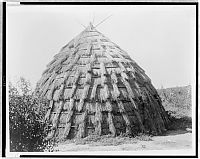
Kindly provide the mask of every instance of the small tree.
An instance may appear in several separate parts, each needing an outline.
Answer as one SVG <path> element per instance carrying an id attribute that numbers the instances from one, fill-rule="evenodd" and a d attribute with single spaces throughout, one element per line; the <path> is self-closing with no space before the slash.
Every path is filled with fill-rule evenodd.
<path id="1" fill-rule="evenodd" d="M 19 83 L 18 81 L 19 88 L 16 88 L 10 81 L 9 86 L 9 117 L 10 139 L 10 151 L 42 151 L 46 148 L 46 143 L 44 142 L 44 138 L 46 135 L 44 129 L 45 129 L 44 116 L 46 109 L 47 101 L 38 97 L 39 96 L 35 95 L 30 86 L 30 82 L 26 81 L 24 78 L 20 78 Z"/>

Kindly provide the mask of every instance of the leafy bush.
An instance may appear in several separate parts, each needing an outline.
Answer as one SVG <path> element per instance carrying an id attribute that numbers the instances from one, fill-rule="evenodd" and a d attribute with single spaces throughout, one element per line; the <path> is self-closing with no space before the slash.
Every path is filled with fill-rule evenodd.
<path id="1" fill-rule="evenodd" d="M 159 94 L 160 98 L 161 96 L 162 103 L 165 109 L 170 115 L 175 117 L 178 118 L 187 117 L 191 117 L 192 113 L 191 114 L 192 106 L 191 90 L 191 86 L 186 86 L 184 87 L 180 87 L 168 88 L 164 89 L 164 88 L 157 90 Z"/>
<path id="2" fill-rule="evenodd" d="M 44 138 L 46 135 L 44 129 L 45 129 L 44 116 L 45 112 L 46 114 L 46 107 L 47 101 L 38 97 L 39 96 L 35 95 L 33 91 L 31 90 L 30 83 L 23 78 L 20 78 L 19 82 L 18 83 L 18 87 L 13 86 L 13 85 L 10 81 L 9 86 L 9 117 L 10 139 L 10 151 L 16 151 L 20 152 L 25 151 L 44 151 L 44 149 L 48 146 L 49 146 L 47 142 L 44 142 Z"/>
<path id="3" fill-rule="evenodd" d="M 170 122 L 170 125 L 168 126 L 168 130 L 184 130 L 184 131 L 189 128 L 190 130 L 192 127 L 192 109 L 191 86 L 187 86 L 183 87 L 179 87 L 169 88 L 164 89 L 164 88 L 158 90 L 158 92 L 161 98 L 162 102 L 163 105 L 168 114 Z"/>

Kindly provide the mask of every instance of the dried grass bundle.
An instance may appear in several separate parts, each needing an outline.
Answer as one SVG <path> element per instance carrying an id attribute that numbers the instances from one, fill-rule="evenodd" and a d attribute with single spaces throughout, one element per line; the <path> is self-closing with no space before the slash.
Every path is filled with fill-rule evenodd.
<path id="1" fill-rule="evenodd" d="M 51 73 L 54 71 L 56 72 L 56 70 L 54 70 L 57 66 L 58 68 L 58 63 L 56 61 L 54 64 L 50 66 L 48 72 Z"/>
<path id="2" fill-rule="evenodd" d="M 91 73 L 86 73 L 86 79 L 85 83 L 87 84 L 91 84 L 91 77 L 92 79 Z"/>
<path id="3" fill-rule="evenodd" d="M 74 84 L 72 87 L 69 97 L 72 98 L 74 96 L 77 86 L 77 84 Z"/>
<path id="4" fill-rule="evenodd" d="M 152 94 L 153 95 L 157 94 L 157 92 L 155 88 L 153 87 L 151 83 L 147 84 L 145 86 Z"/>
<path id="5" fill-rule="evenodd" d="M 80 70 L 78 69 L 77 68 L 75 75 L 74 74 L 74 79 L 73 84 L 77 84 L 80 76 L 81 74 Z"/>
<path id="6" fill-rule="evenodd" d="M 106 101 L 108 99 L 110 95 L 110 90 L 109 92 L 108 86 L 109 85 L 105 84 L 103 89 L 104 91 L 104 97 Z"/>
<path id="7" fill-rule="evenodd" d="M 74 77 L 72 76 L 68 78 L 65 83 L 66 86 L 69 87 L 73 85 Z"/>
<path id="8" fill-rule="evenodd" d="M 110 111 L 109 113 L 108 111 L 108 119 L 109 129 L 112 135 L 115 136 L 116 135 L 116 131 L 113 121 L 113 116 Z"/>
<path id="9" fill-rule="evenodd" d="M 100 90 L 100 99 L 101 101 L 105 101 L 109 98 L 110 94 L 108 89 L 108 85 L 105 84 L 103 88 L 101 89 Z"/>
<path id="10" fill-rule="evenodd" d="M 106 109 L 108 112 L 112 112 L 113 110 L 111 103 L 108 101 L 106 103 Z"/>
<path id="11" fill-rule="evenodd" d="M 37 82 L 39 87 L 41 88 L 49 79 L 50 81 L 50 79 L 53 74 L 49 73 L 47 73 L 43 75 L 38 82 Z"/>
<path id="12" fill-rule="evenodd" d="M 81 116 L 81 122 L 78 127 L 78 129 L 77 138 L 81 138 L 85 137 L 85 127 L 86 123 L 87 111 L 85 111 Z"/>
<path id="13" fill-rule="evenodd" d="M 92 48 L 92 44 L 91 41 L 87 48 L 87 54 L 90 55 L 91 53 Z"/>
<path id="14" fill-rule="evenodd" d="M 80 99 L 80 101 L 77 107 L 77 111 L 80 112 L 83 108 L 85 99 Z"/>
<path id="15" fill-rule="evenodd" d="M 44 88 L 46 84 L 49 84 L 49 86 L 56 77 L 57 75 L 54 71 L 51 75 L 52 76 L 48 76 L 51 74 L 50 73 L 44 78 L 41 79 L 40 85 L 39 85 L 41 90 L 43 90 L 43 86 Z"/>
<path id="16" fill-rule="evenodd" d="M 54 101 L 58 101 L 57 98 L 59 97 L 57 97 L 59 90 L 60 89 L 56 89 L 54 90 L 53 99 Z"/>
<path id="17" fill-rule="evenodd" d="M 95 107 L 96 111 L 96 115 L 95 113 L 96 118 L 98 121 L 102 121 L 102 107 L 100 103 L 96 102 Z"/>
<path id="18" fill-rule="evenodd" d="M 138 71 L 136 72 L 145 73 L 145 71 L 135 62 L 136 63 L 131 63 L 132 65 L 135 69 L 136 70 Z"/>
<path id="19" fill-rule="evenodd" d="M 102 75 L 101 76 L 101 86 L 104 87 L 104 86 L 108 81 L 106 76 Z"/>
<path id="20" fill-rule="evenodd" d="M 63 111 L 69 111 L 69 102 L 68 101 L 64 101 Z"/>
<path id="21" fill-rule="evenodd" d="M 123 98 L 128 99 L 129 95 L 128 97 L 128 92 L 124 89 L 120 89 L 120 93 L 122 94 Z"/>
<path id="22" fill-rule="evenodd" d="M 95 129 L 95 133 L 99 135 L 103 134 L 102 133 L 102 114 L 101 109 L 102 111 L 101 106 L 100 104 L 96 102 L 96 106 L 95 121 L 95 125 L 96 125 Z"/>
<path id="23" fill-rule="evenodd" d="M 133 70 L 132 69 L 128 67 L 129 68 L 126 68 L 129 73 L 133 73 Z"/>
<path id="24" fill-rule="evenodd" d="M 78 132 L 76 136 L 77 138 L 81 138 L 85 137 L 85 123 L 80 123 L 82 124 L 79 124 L 78 128 Z"/>
<path id="25" fill-rule="evenodd" d="M 125 113 L 126 112 L 124 107 L 122 101 L 118 100 L 117 102 L 119 109 L 120 113 Z"/>
<path id="26" fill-rule="evenodd" d="M 168 120 L 167 116 L 164 115 L 162 118 L 162 110 L 160 109 L 160 105 L 158 103 L 152 96 L 147 93 L 148 98 L 150 102 L 151 104 L 152 102 L 151 107 L 154 107 L 154 109 L 157 115 L 155 116 L 157 116 L 157 120 L 155 121 L 157 121 L 159 126 L 160 126 L 161 133 L 163 132 L 161 131 L 166 131 L 165 127 L 164 120 Z"/>
<path id="27" fill-rule="evenodd" d="M 149 128 L 153 134 L 157 133 L 156 126 L 155 128 L 155 123 L 152 118 L 151 114 L 147 108 L 148 107 L 144 107 L 144 119 L 143 124 L 144 122 L 146 126 L 148 124 L 151 126 Z"/>
<path id="28" fill-rule="evenodd" d="M 42 73 L 43 77 L 45 74 L 48 74 L 49 68 L 46 68 Z"/>
<path id="29" fill-rule="evenodd" d="M 77 63 L 79 65 L 85 66 L 86 65 L 90 62 L 90 57 L 89 57 L 83 53 L 82 52 L 82 56 L 81 57 Z"/>
<path id="30" fill-rule="evenodd" d="M 46 114 L 44 119 L 46 120 L 44 121 L 49 121 L 50 116 L 51 112 L 54 102 L 52 99 L 49 104 L 48 110 Z"/>
<path id="31" fill-rule="evenodd" d="M 102 61 L 100 64 L 101 75 L 106 75 L 107 73 L 106 72 L 105 65 Z"/>
<path id="32" fill-rule="evenodd" d="M 85 70 L 89 73 L 91 73 L 91 68 L 92 70 L 91 65 L 91 63 L 87 63 L 85 67 Z"/>
<path id="33" fill-rule="evenodd" d="M 116 72 L 112 72 L 111 77 L 111 83 L 113 83 L 117 84 L 118 83 L 118 79 L 115 73 Z"/>
<path id="34" fill-rule="evenodd" d="M 126 124 L 126 126 L 130 126 L 131 124 L 129 119 L 127 113 L 122 113 L 122 116 Z"/>
<path id="35" fill-rule="evenodd" d="M 88 95 L 88 93 L 90 86 L 91 85 L 87 84 L 84 86 L 83 92 L 82 99 L 86 99 Z"/>
<path id="36" fill-rule="evenodd" d="M 94 113 L 96 110 L 95 103 L 86 103 L 87 105 L 86 110 L 88 110 L 88 112 Z"/>
<path id="37" fill-rule="evenodd" d="M 100 69 L 93 69 L 93 74 L 96 76 L 100 76 L 101 74 L 101 73 Z"/>
<path id="38" fill-rule="evenodd" d="M 58 63 L 61 64 L 68 59 L 69 55 L 65 54 L 65 55 L 60 56 L 58 60 L 57 58 Z"/>
<path id="39" fill-rule="evenodd" d="M 79 54 L 76 54 L 72 61 L 65 67 L 67 68 L 63 68 L 62 71 L 63 72 L 64 72 L 68 71 L 72 69 L 73 66 L 74 68 L 74 66 L 78 60 L 79 60 L 80 56 Z"/>
<path id="40" fill-rule="evenodd" d="M 136 70 L 132 64 L 130 63 L 128 63 L 130 67 L 130 72 L 131 72 L 135 73 L 136 71 Z"/>
<path id="41" fill-rule="evenodd" d="M 52 122 L 52 128 L 50 129 L 56 129 L 58 124 L 60 114 L 64 104 L 63 101 L 60 101 L 59 106 L 55 115 Z"/>
<path id="42" fill-rule="evenodd" d="M 56 62 L 56 59 L 55 58 L 47 64 L 47 67 L 49 67 L 54 63 Z"/>
<path id="43" fill-rule="evenodd" d="M 54 89 L 56 88 L 54 88 L 55 84 L 54 86 L 55 81 L 51 84 L 50 89 L 48 92 L 47 99 L 50 100 L 53 98 Z"/>
<path id="44" fill-rule="evenodd" d="M 90 98 L 91 100 L 95 99 L 96 94 L 96 90 L 99 83 L 99 80 L 97 79 L 95 79 L 94 83 L 91 94 Z"/>
<path id="45" fill-rule="evenodd" d="M 114 83 L 113 85 L 112 98 L 115 100 L 117 100 L 120 95 L 120 92 L 118 88 L 117 84 Z"/>
<path id="46" fill-rule="evenodd" d="M 125 67 L 122 63 L 123 62 L 119 62 L 118 64 L 122 72 L 126 72 L 126 68 Z"/>
<path id="47" fill-rule="evenodd" d="M 62 98 L 64 87 L 64 85 L 62 84 L 59 89 L 60 90 L 55 91 L 53 99 L 55 100 L 53 101 L 59 101 L 59 99 L 63 99 Z"/>
<path id="48" fill-rule="evenodd" d="M 121 73 L 121 77 L 125 80 L 129 80 L 129 78 L 126 73 L 122 72 Z"/>
<path id="49" fill-rule="evenodd" d="M 90 62 L 91 64 L 95 62 L 97 60 L 96 53 L 94 51 L 91 56 Z"/>
<path id="50" fill-rule="evenodd" d="M 115 72 L 117 74 L 115 75 L 120 74 L 122 73 L 120 72 L 122 72 L 120 68 L 113 68 L 112 72 Z"/>
<path id="51" fill-rule="evenodd" d="M 108 53 L 106 54 L 105 54 L 109 60 L 110 61 L 114 61 L 114 58 Z"/>
<path id="52" fill-rule="evenodd" d="M 72 111 L 74 106 L 74 101 L 76 101 L 72 98 L 70 98 L 69 105 L 69 111 Z"/>
<path id="53" fill-rule="evenodd" d="M 63 133 L 63 137 L 64 139 L 68 137 L 71 127 L 71 122 L 67 122 L 69 123 L 66 123 L 65 128 Z"/>
<path id="54" fill-rule="evenodd" d="M 65 56 L 69 56 L 68 52 L 69 53 L 66 49 L 65 51 L 61 51 L 53 56 L 56 60 L 57 59 L 64 58 Z"/>
<path id="55" fill-rule="evenodd" d="M 39 95 L 43 97 L 48 94 L 49 84 L 48 83 L 44 86 L 46 87 L 43 87 L 42 93 Z M 50 98 L 50 100 L 51 100 L 51 99 Z"/>
<path id="56" fill-rule="evenodd" d="M 66 123 L 69 123 L 73 115 L 73 111 L 68 111 L 68 113 L 66 117 Z"/>
<path id="57" fill-rule="evenodd" d="M 131 131 L 130 127 L 131 123 L 129 119 L 125 109 L 123 105 L 122 101 L 117 101 L 120 113 L 121 113 L 124 120 L 126 124 L 126 133 L 129 133 L 127 134 L 131 133 Z"/>
<path id="58" fill-rule="evenodd" d="M 69 99 L 71 94 L 71 89 L 66 88 L 64 91 L 64 99 Z"/>
<path id="59" fill-rule="evenodd" d="M 125 86 L 129 95 L 130 98 L 135 98 L 135 96 L 133 92 L 129 83 L 130 82 L 127 82 L 122 76 L 121 80 Z"/>

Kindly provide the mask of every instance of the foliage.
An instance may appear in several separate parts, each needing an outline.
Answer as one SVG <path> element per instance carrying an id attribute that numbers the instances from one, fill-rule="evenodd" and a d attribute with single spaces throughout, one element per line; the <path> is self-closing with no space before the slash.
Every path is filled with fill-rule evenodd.
<path id="1" fill-rule="evenodd" d="M 191 96 L 191 86 L 187 86 L 183 87 L 179 87 L 169 88 L 164 89 L 164 88 L 158 90 L 158 92 L 161 98 L 162 102 L 163 105 L 166 111 L 168 112 L 169 118 L 171 122 L 168 128 L 168 130 L 185 130 L 189 128 L 192 128 L 192 120 L 191 115 L 192 115 L 191 111 L 192 107 Z"/>
<path id="2" fill-rule="evenodd" d="M 10 139 L 10 151 L 16 151 L 20 152 L 25 151 L 42 151 L 46 148 L 48 143 L 44 141 L 45 133 L 44 128 L 45 130 L 44 116 L 46 109 L 45 105 L 47 104 L 47 101 L 38 97 L 31 89 L 30 84 L 31 83 L 25 80 L 25 79 L 21 77 L 18 83 L 18 87 L 13 86 L 13 85 L 10 81 L 9 86 L 9 117 Z"/>
<path id="3" fill-rule="evenodd" d="M 191 117 L 191 110 L 192 106 L 191 97 L 191 86 L 186 86 L 184 87 L 180 87 L 168 88 L 164 89 L 164 88 L 157 90 L 159 94 L 160 98 L 161 96 L 162 103 L 166 111 L 172 116 L 178 118 L 187 117 Z"/>

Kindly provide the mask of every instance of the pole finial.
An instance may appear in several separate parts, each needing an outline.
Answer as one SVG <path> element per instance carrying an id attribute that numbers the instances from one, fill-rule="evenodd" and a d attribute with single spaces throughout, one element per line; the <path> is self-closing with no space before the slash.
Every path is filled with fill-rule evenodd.
<path id="1" fill-rule="evenodd" d="M 105 21 L 113 15 L 111 15 L 107 17 L 95 26 L 95 28 L 101 24 Z"/>

